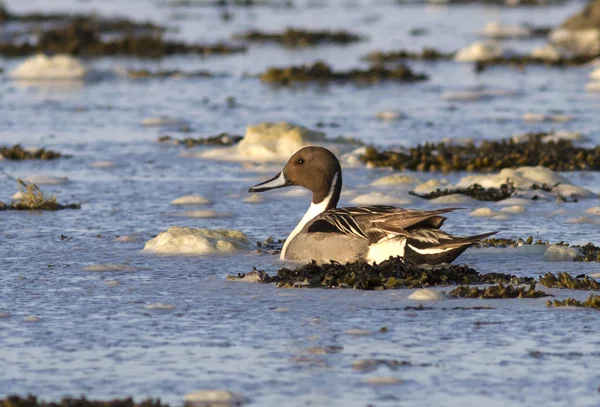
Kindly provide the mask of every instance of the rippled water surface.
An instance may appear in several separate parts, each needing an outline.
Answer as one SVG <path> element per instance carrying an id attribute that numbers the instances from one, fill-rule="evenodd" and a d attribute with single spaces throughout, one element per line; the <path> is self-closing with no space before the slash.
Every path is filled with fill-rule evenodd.
<path id="1" fill-rule="evenodd" d="M 475 74 L 472 65 L 450 62 L 409 64 L 432 79 L 419 84 L 339 85 L 276 89 L 263 84 L 254 76 L 269 66 L 308 63 L 322 58 L 338 70 L 364 65 L 359 59 L 369 51 L 431 46 L 451 52 L 479 39 L 482 26 L 489 21 L 555 26 L 581 7 L 579 1 L 545 8 L 509 8 L 473 5 L 457 6 L 398 5 L 390 1 L 340 1 L 302 2 L 294 9 L 273 7 L 231 8 L 232 21 L 220 20 L 221 9 L 212 7 L 169 7 L 160 1 L 8 1 L 7 6 L 14 12 L 38 10 L 89 11 L 150 19 L 178 29 L 171 36 L 190 41 L 218 41 L 251 28 L 278 30 L 286 27 L 354 29 L 370 39 L 357 45 L 291 50 L 272 45 L 251 45 L 247 54 L 211 58 L 173 57 L 158 62 L 121 58 L 87 60 L 101 78 L 94 82 L 38 83 L 13 81 L 0 74 L 0 143 L 48 147 L 74 157 L 50 162 L 2 162 L 0 169 L 15 176 L 48 175 L 70 178 L 67 184 L 42 186 L 45 192 L 56 194 L 61 202 L 82 202 L 82 210 L 50 213 L 0 213 L 0 311 L 11 315 L 0 320 L 0 395 L 34 393 L 45 399 L 84 394 L 91 398 L 151 396 L 179 405 L 187 392 L 208 388 L 223 388 L 245 394 L 253 405 L 418 406 L 596 406 L 600 404 L 600 313 L 592 309 L 547 309 L 544 300 L 448 300 L 431 303 L 432 309 L 411 309 L 420 303 L 406 299 L 412 290 L 365 292 L 350 290 L 286 290 L 224 281 L 227 275 L 248 272 L 254 265 L 273 273 L 281 264 L 274 256 L 252 253 L 221 257 L 161 257 L 140 252 L 147 240 L 171 226 L 240 229 L 253 241 L 286 237 L 308 207 L 308 197 L 265 194 L 264 204 L 242 203 L 248 187 L 278 172 L 280 163 L 256 171 L 240 163 L 227 163 L 180 156 L 183 148 L 155 143 L 160 134 L 184 136 L 175 129 L 142 126 L 142 119 L 166 115 L 186 120 L 194 136 L 229 132 L 242 135 L 247 125 L 268 121 L 288 121 L 314 128 L 317 122 L 337 123 L 338 127 L 325 129 L 328 136 L 351 136 L 378 146 L 411 145 L 450 138 L 498 139 L 529 131 L 566 130 L 584 132 L 592 146 L 600 143 L 600 96 L 583 91 L 591 67 L 561 69 L 497 67 Z M 500 209 L 496 204 L 467 204 L 467 210 L 450 216 L 446 229 L 457 234 L 473 234 L 499 229 L 501 237 L 527 237 L 575 243 L 600 242 L 600 224 L 567 222 L 600 204 L 597 198 L 573 203 L 535 202 L 508 220 L 468 217 L 476 205 Z M 543 262 L 541 252 L 510 249 L 471 249 L 459 259 L 482 272 L 503 272 L 526 276 L 565 271 L 575 274 L 600 272 L 600 263 Z M 344 171 L 345 205 L 357 194 L 378 190 L 397 197 L 407 197 L 408 186 L 372 187 L 369 183 L 391 172 L 350 166 Z M 135 81 L 108 73 L 125 68 L 207 70 L 223 74 L 214 78 Z M 184 210 L 169 204 L 175 197 L 197 193 L 211 200 L 210 210 L 232 213 L 230 217 L 199 219 L 172 216 Z M 481 88 L 514 91 L 509 95 L 469 103 L 441 100 L 441 93 Z M 353 361 L 371 358 L 411 362 L 394 370 L 384 367 L 365 373 L 352 368 Z M 569 123 L 529 123 L 522 120 L 525 112 L 543 113 L 560 112 L 574 117 Z M 576 184 L 600 194 L 600 173 L 565 173 Z M 90 272 L 82 268 L 97 264 L 127 264 L 129 272 Z M 506 41 L 505 46 L 523 51 L 542 45 L 544 40 Z M 0 200 L 9 201 L 16 188 L 11 180 L 0 181 Z M 407 118 L 391 122 L 377 120 L 376 112 L 401 111 Z M 401 382 L 386 386 L 367 383 L 370 377 L 397 377 Z M 463 174 L 416 174 L 424 181 L 431 178 L 459 179 Z M 589 293 L 547 290 L 561 299 L 570 295 L 583 300 Z M 144 305 L 158 303 L 175 304 L 173 311 L 147 310 Z M 22 60 L 0 59 L 6 73 Z M 427 36 L 410 37 L 410 28 L 428 28 Z M 117 165 L 107 168 L 91 167 L 92 163 L 108 159 Z M 429 208 L 434 205 L 414 198 L 410 207 Z M 114 241 L 122 235 L 137 236 L 137 242 Z M 367 336 L 348 333 L 350 329 L 368 330 Z M 40 317 L 39 323 L 23 321 L 28 316 Z"/>

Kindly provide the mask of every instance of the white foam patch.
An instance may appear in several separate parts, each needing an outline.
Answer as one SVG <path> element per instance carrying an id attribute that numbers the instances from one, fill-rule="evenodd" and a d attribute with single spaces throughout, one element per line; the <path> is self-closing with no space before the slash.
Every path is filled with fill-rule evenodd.
<path id="1" fill-rule="evenodd" d="M 545 60 L 553 61 L 562 58 L 565 54 L 559 49 L 555 47 L 551 44 L 546 44 L 546 45 L 539 47 L 534 48 L 531 53 L 531 57 L 538 58 Z"/>
<path id="2" fill-rule="evenodd" d="M 504 169 L 498 174 L 473 175 L 465 176 L 457 183 L 457 187 L 462 188 L 466 188 L 476 183 L 486 188 L 497 188 L 506 183 L 509 178 L 516 188 L 529 188 L 534 184 L 541 184 L 554 185 L 558 183 L 567 183 L 571 182 L 567 178 L 544 167 L 539 166 L 537 167 L 522 167 L 515 169 Z"/>
<path id="3" fill-rule="evenodd" d="M 435 179 L 431 179 L 419 185 L 415 188 L 414 192 L 420 195 L 428 194 L 435 191 L 439 189 L 444 189 L 448 187 L 448 181 L 444 179 L 439 180 Z"/>
<path id="4" fill-rule="evenodd" d="M 582 217 L 573 218 L 569 219 L 566 221 L 567 223 L 578 224 L 600 224 L 600 220 L 598 219 L 594 219 L 582 216 Z"/>
<path id="5" fill-rule="evenodd" d="M 589 74 L 590 79 L 600 81 L 600 68 L 596 68 Z"/>
<path id="6" fill-rule="evenodd" d="M 496 202 L 497 205 L 506 206 L 513 206 L 517 205 L 522 206 L 529 205 L 533 202 L 531 200 L 522 198 L 507 198 L 507 199 Z"/>
<path id="7" fill-rule="evenodd" d="M 89 165 L 94 168 L 109 168 L 117 166 L 115 165 L 117 164 L 111 161 L 96 161 Z"/>
<path id="8" fill-rule="evenodd" d="M 386 386 L 397 385 L 403 383 L 403 380 L 399 378 L 391 376 L 374 376 L 376 377 L 371 377 L 364 380 L 365 384 L 375 385 Z"/>
<path id="9" fill-rule="evenodd" d="M 589 92 L 600 92 L 600 81 L 594 81 L 596 82 L 591 82 L 585 85 L 585 90 Z"/>
<path id="10" fill-rule="evenodd" d="M 9 77 L 15 79 L 40 80 L 55 80 L 82 79 L 88 74 L 88 70 L 79 59 L 65 54 L 60 54 L 53 56 L 47 56 L 43 54 L 39 54 L 28 58 L 14 69 L 8 73 Z"/>
<path id="11" fill-rule="evenodd" d="M 501 46 L 494 42 L 476 42 L 458 51 L 455 56 L 455 61 L 466 62 L 484 61 L 496 58 L 502 56 L 504 52 Z"/>
<path id="12" fill-rule="evenodd" d="M 161 254 L 205 255 L 209 254 L 228 253 L 233 253 L 240 250 L 246 250 L 250 248 L 250 244 L 246 235 L 242 232 L 238 230 L 216 230 L 196 228 L 179 227 L 175 226 L 160 234 L 146 243 L 143 251 Z"/>
<path id="13" fill-rule="evenodd" d="M 469 214 L 469 216 L 476 217 L 487 217 L 491 218 L 500 215 L 500 212 L 496 212 L 491 209 L 486 207 L 481 207 L 483 208 L 478 208 L 473 211 Z"/>
<path id="14" fill-rule="evenodd" d="M 68 183 L 69 179 L 66 177 L 61 177 L 45 175 L 34 175 L 26 178 L 25 177 L 25 181 L 38 185 L 58 185 Z"/>
<path id="15" fill-rule="evenodd" d="M 256 194 L 251 194 L 251 195 L 243 199 L 244 204 L 245 203 L 254 204 L 259 204 L 264 202 L 265 200 L 265 198 L 261 195 L 254 193 Z"/>
<path id="16" fill-rule="evenodd" d="M 189 211 L 185 211 L 170 214 L 170 216 L 177 217 L 202 218 L 228 218 L 233 215 L 229 212 L 223 212 L 212 210 L 193 210 Z"/>
<path id="17" fill-rule="evenodd" d="M 323 132 L 311 130 L 304 127 L 284 122 L 279 123 L 262 123 L 248 127 L 245 136 L 237 145 L 229 147 L 223 147 L 196 152 L 195 156 L 202 158 L 230 161 L 279 162 L 286 162 L 297 150 L 310 145 L 316 145 L 328 148 L 338 156 L 356 149 L 356 144 L 346 141 L 328 140 Z"/>
<path id="18" fill-rule="evenodd" d="M 446 295 L 441 292 L 434 289 L 428 289 L 420 289 L 414 292 L 408 296 L 408 300 L 425 301 L 438 301 L 446 299 Z"/>
<path id="19" fill-rule="evenodd" d="M 451 204 L 475 204 L 477 201 L 465 195 L 461 194 L 450 194 L 452 195 L 440 196 L 429 201 L 436 204 L 446 205 Z"/>
<path id="20" fill-rule="evenodd" d="M 205 205 L 210 203 L 210 201 L 206 198 L 199 195 L 185 195 L 187 196 L 182 196 L 175 199 L 171 201 L 172 206 L 173 205 L 180 205 L 184 206 L 188 205 L 192 206 L 197 205 Z"/>
<path id="21" fill-rule="evenodd" d="M 82 270 L 86 271 L 99 272 L 131 272 L 135 271 L 135 268 L 131 266 L 123 264 L 95 264 L 93 265 L 89 265 L 82 268 Z"/>
<path id="22" fill-rule="evenodd" d="M 510 206 L 506 206 L 501 209 L 502 212 L 506 212 L 516 214 L 524 213 L 526 210 L 525 206 L 517 205 L 514 205 Z"/>
<path id="23" fill-rule="evenodd" d="M 356 205 L 408 205 L 414 203 L 414 199 L 409 196 L 403 197 L 399 197 L 387 195 L 379 192 L 370 192 L 372 193 L 364 194 L 360 195 L 351 200 L 350 203 Z"/>
<path id="24" fill-rule="evenodd" d="M 586 210 L 586 213 L 589 214 L 593 215 L 600 216 L 600 206 L 598 207 L 593 207 Z"/>
<path id="25" fill-rule="evenodd" d="M 155 303 L 147 305 L 144 308 L 148 310 L 158 310 L 169 311 L 174 309 L 177 307 L 173 304 L 158 303 Z"/>
<path id="26" fill-rule="evenodd" d="M 186 394 L 184 397 L 184 402 L 186 407 L 224 407 L 239 406 L 244 404 L 248 399 L 240 394 L 231 392 L 226 390 L 212 389 L 207 389 Z"/>
<path id="27" fill-rule="evenodd" d="M 499 22 L 489 22 L 483 27 L 482 32 L 483 35 L 488 37 L 500 39 L 505 38 L 518 38 L 527 37 L 532 35 L 532 31 L 527 27 L 523 25 L 517 24 L 503 24 Z"/>
<path id="28" fill-rule="evenodd" d="M 558 262 L 565 261 L 571 261 L 578 255 L 579 251 L 575 248 L 554 245 L 548 247 L 545 251 L 543 257 L 544 261 L 554 261 Z"/>
<path id="29" fill-rule="evenodd" d="M 412 175 L 402 174 L 393 174 L 391 175 L 385 176 L 376 180 L 371 183 L 371 185 L 376 186 L 392 185 L 405 184 L 420 184 L 422 181 L 417 177 Z"/>
<path id="30" fill-rule="evenodd" d="M 187 120 L 180 118 L 170 116 L 166 115 L 155 117 L 149 117 L 142 120 L 141 124 L 146 127 L 151 127 L 172 126 L 186 126 L 190 123 Z"/>
<path id="31" fill-rule="evenodd" d="M 562 184 L 555 187 L 554 190 L 560 195 L 571 198 L 590 198 L 597 197 L 596 194 L 584 188 L 573 185 L 567 184 Z"/>
<path id="32" fill-rule="evenodd" d="M 405 116 L 401 113 L 403 112 L 395 111 L 384 111 L 376 113 L 376 117 L 377 119 L 385 121 L 393 121 L 402 119 Z"/>

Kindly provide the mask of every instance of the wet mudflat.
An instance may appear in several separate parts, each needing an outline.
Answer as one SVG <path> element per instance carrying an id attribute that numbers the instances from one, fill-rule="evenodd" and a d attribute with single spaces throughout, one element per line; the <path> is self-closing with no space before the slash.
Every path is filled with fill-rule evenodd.
<path id="1" fill-rule="evenodd" d="M 496 237 L 582 245 L 600 242 L 600 174 L 595 167 L 555 166 L 556 173 L 527 170 L 500 173 L 502 164 L 456 165 L 447 157 L 448 168 L 414 168 L 405 171 L 366 167 L 357 143 L 332 140 L 339 136 L 357 139 L 381 151 L 407 150 L 428 142 L 467 146 L 529 133 L 555 133 L 578 153 L 600 145 L 600 96 L 586 90 L 595 67 L 490 66 L 478 73 L 474 62 L 401 60 L 415 72 L 427 74 L 427 80 L 415 82 L 309 83 L 284 88 L 263 83 L 258 76 L 269 69 L 326 63 L 336 72 L 371 69 L 364 56 L 376 50 L 421 52 L 426 46 L 451 54 L 483 39 L 482 28 L 491 21 L 554 28 L 583 6 L 577 1 L 541 7 L 467 6 L 330 1 L 320 4 L 297 2 L 293 8 L 274 5 L 217 7 L 149 2 L 5 2 L 10 13 L 23 14 L 41 10 L 119 15 L 172 28 L 162 34 L 166 40 L 194 44 L 230 43 L 248 48 L 243 52 L 224 55 L 174 55 L 163 59 L 110 57 L 80 59 L 82 67 L 66 63 L 58 72 L 72 77 L 39 81 L 31 68 L 21 79 L 9 76 L 27 57 L 0 58 L 0 147 L 42 148 L 62 154 L 54 160 L 1 160 L 0 169 L 13 176 L 36 183 L 46 196 L 55 195 L 60 203 L 81 203 L 78 211 L 0 211 L 0 397 L 32 393 L 47 401 L 84 394 L 91 399 L 154 397 L 181 406 L 185 394 L 201 389 L 226 389 L 246 396 L 248 405 L 418 406 L 599 405 L 598 309 L 548 306 L 546 301 L 585 300 L 597 290 L 575 290 L 575 284 L 546 277 L 549 287 L 535 286 L 554 297 L 490 299 L 450 297 L 457 284 L 427 288 L 443 295 L 404 288 L 379 291 L 277 288 L 274 284 L 248 284 L 225 280 L 227 276 L 250 272 L 254 266 L 273 275 L 285 264 L 255 241 L 284 239 L 307 209 L 309 197 L 300 191 L 281 190 L 262 195 L 262 200 L 246 201 L 248 187 L 277 173 L 296 141 L 325 143 L 343 157 L 344 179 L 343 205 L 388 204 L 414 208 L 465 207 L 449 216 L 445 228 L 457 236 L 500 230 Z M 501 273 L 537 279 L 549 272 L 599 277 L 600 262 L 573 262 L 574 252 L 534 244 L 515 247 L 486 247 L 470 249 L 457 260 L 481 273 Z M 232 243 L 234 254 L 193 256 L 143 252 L 146 242 L 173 226 L 239 230 L 247 236 L 246 242 L 227 235 L 220 240 Z M 355 32 L 362 40 L 342 45 L 324 41 L 309 47 L 283 47 L 277 40 L 257 43 L 232 40 L 235 34 L 252 32 L 283 33 L 288 28 Z M 508 173 L 515 185 L 509 196 L 483 201 L 457 194 L 434 194 L 430 200 L 412 196 L 464 189 L 476 183 L 487 189 L 505 184 Z M 257 128 L 247 135 L 246 126 L 284 121 L 300 124 L 312 132 L 289 130 L 286 145 L 274 146 L 265 141 L 269 128 Z M 524 55 L 547 42 L 542 35 L 524 39 L 514 35 L 500 42 Z M 0 201 L 10 204 L 17 185 L 0 174 Z M 3 38 L 19 32 L 26 21 L 0 25 Z M 256 143 L 246 143 L 222 134 L 253 136 Z M 550 147 L 541 148 L 548 163 L 558 159 Z M 545 185 L 551 190 L 531 190 L 532 184 Z M 429 164 L 431 155 L 414 156 Z M 464 171 L 485 168 L 484 174 Z"/>

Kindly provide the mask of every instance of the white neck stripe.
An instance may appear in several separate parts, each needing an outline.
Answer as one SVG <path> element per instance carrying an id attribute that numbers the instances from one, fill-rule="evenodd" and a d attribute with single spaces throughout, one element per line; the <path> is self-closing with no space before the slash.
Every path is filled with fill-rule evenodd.
<path id="1" fill-rule="evenodd" d="M 338 173 L 336 172 L 333 178 L 329 193 L 320 203 L 316 204 L 312 202 L 308 210 L 298 224 L 290 234 L 286 240 L 283 247 L 281 252 L 280 259 L 285 259 L 285 254 L 288 246 L 296 235 L 301 232 L 305 225 L 310 221 L 325 211 L 329 205 L 335 191 L 337 184 L 338 177 Z"/>

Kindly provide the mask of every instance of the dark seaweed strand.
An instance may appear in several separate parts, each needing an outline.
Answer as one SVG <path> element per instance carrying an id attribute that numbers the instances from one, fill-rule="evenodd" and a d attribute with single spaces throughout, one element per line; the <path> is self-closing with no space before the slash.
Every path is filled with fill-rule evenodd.
<path id="1" fill-rule="evenodd" d="M 475 171 L 488 172 L 524 166 L 543 166 L 555 171 L 594 170 L 600 170 L 600 146 L 589 148 L 575 146 L 571 140 L 562 140 L 545 142 L 541 139 L 549 133 L 536 133 L 529 135 L 525 142 L 517 142 L 511 139 L 506 139 L 494 141 L 484 141 L 478 146 L 471 144 L 464 146 L 451 145 L 442 142 L 435 144 L 431 143 L 421 144 L 416 147 L 394 151 L 379 151 L 372 147 L 367 148 L 366 153 L 360 157 L 362 162 L 379 167 L 389 167 L 402 170 L 429 171 Z"/>

